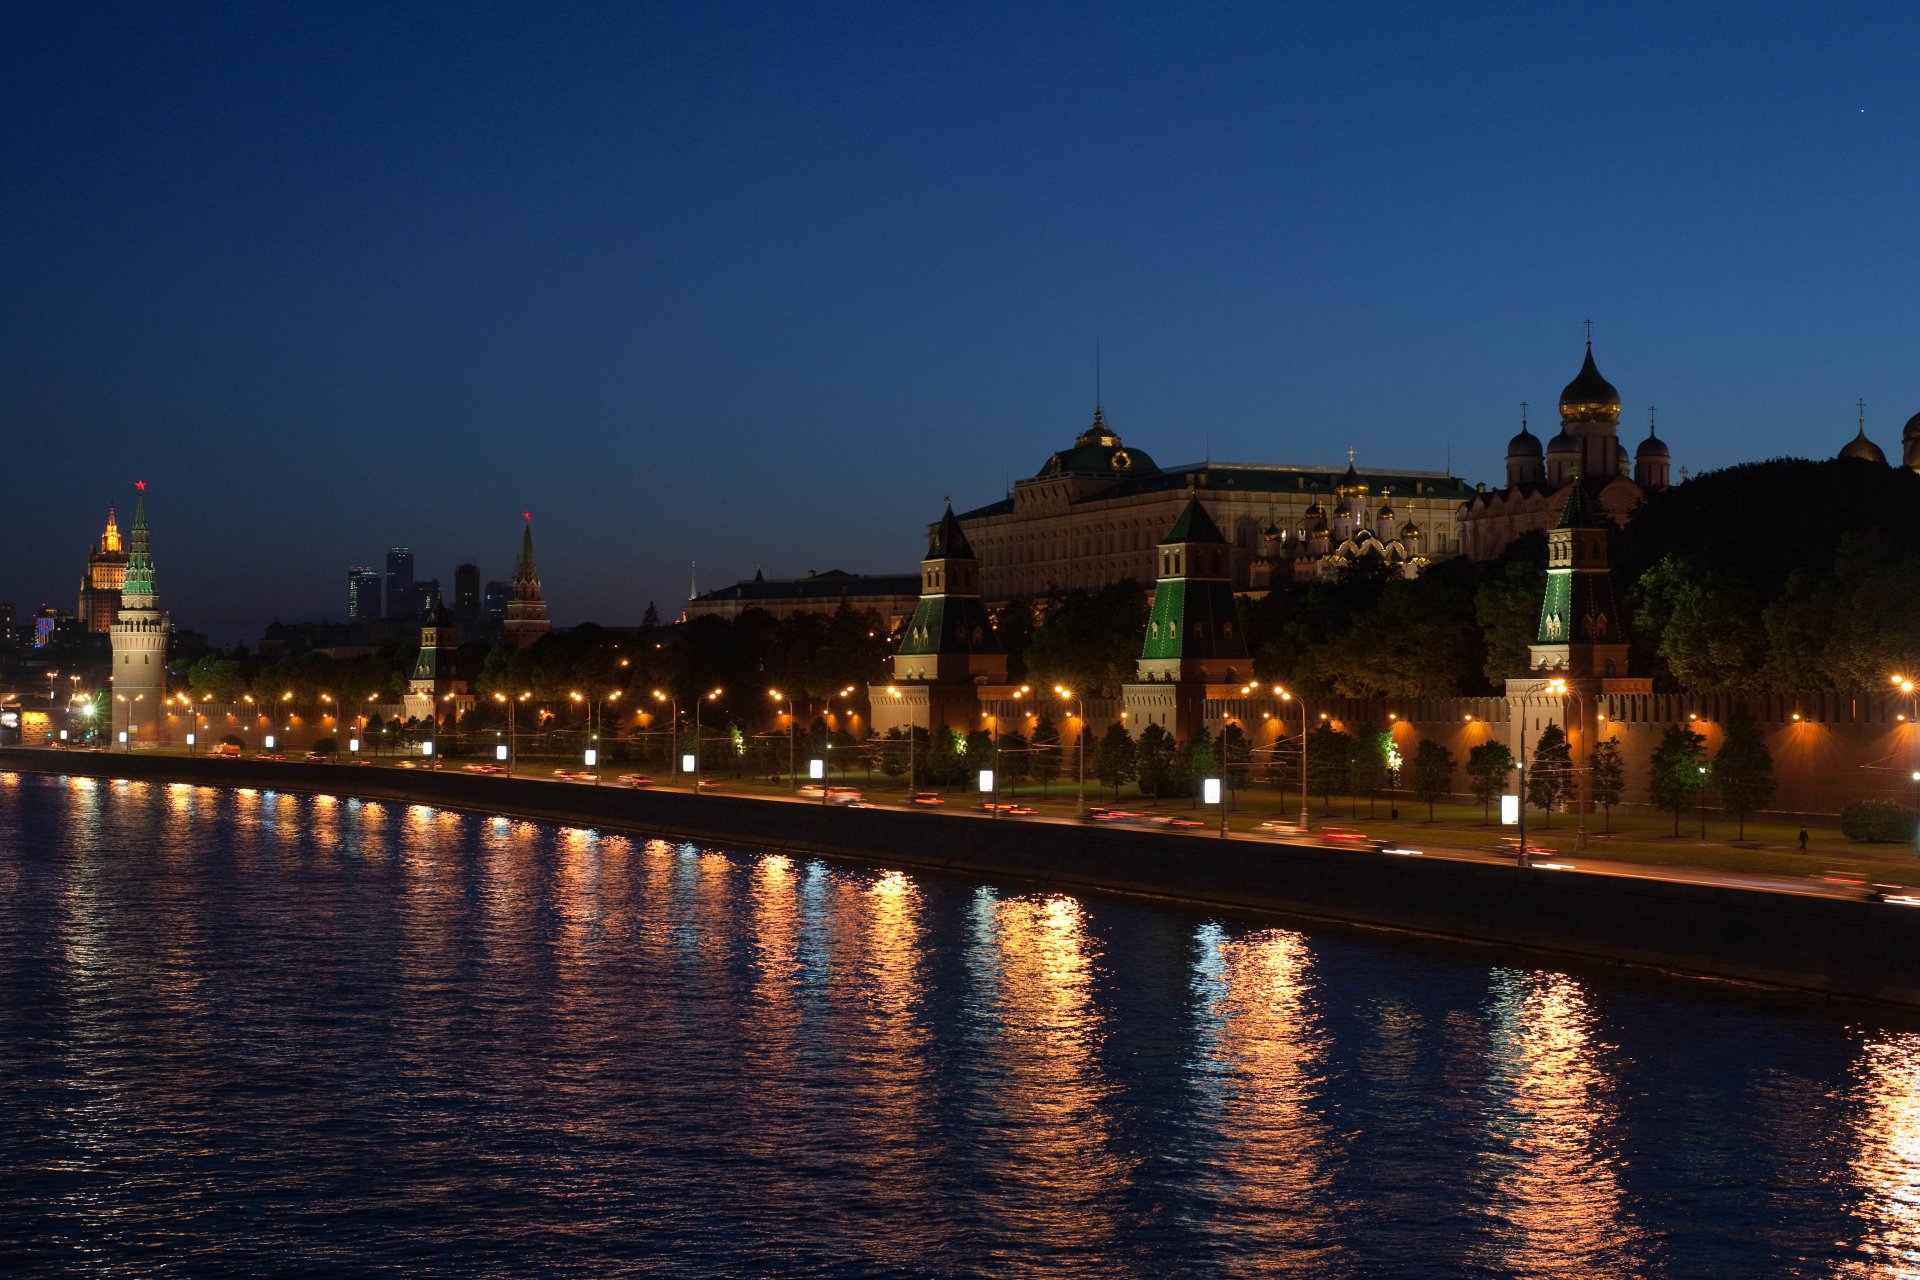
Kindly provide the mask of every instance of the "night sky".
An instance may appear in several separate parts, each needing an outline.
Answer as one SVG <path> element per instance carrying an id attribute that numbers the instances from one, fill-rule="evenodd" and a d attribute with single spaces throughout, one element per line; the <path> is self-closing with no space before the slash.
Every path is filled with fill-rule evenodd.
<path id="1" fill-rule="evenodd" d="M 1677 464 L 1697 470 L 1775 454 L 1830 455 L 1852 435 L 1855 398 L 1889 453 L 1920 398 L 1915 352 L 1916 12 L 1911 6 L 1299 6 L 871 7 L 708 5 L 20 5 L 0 9 L 0 233 L 6 263 L 0 369 L 9 505 L 0 599 L 69 607 L 105 508 L 148 480 L 161 594 L 179 625 L 251 642 L 267 620 L 343 613 L 346 569 L 406 543 L 448 590 L 458 560 L 505 579 L 529 507 L 555 620 L 635 623 L 650 598 L 675 613 L 697 557 L 702 590 L 754 574 L 911 570 L 946 493 L 963 507 L 994 500 L 1090 419 L 1098 341 L 1110 424 L 1161 462 L 1236 460 L 1440 468 L 1496 484 L 1522 399 L 1548 419 L 1592 317 L 1599 367 L 1624 393 L 1629 448 L 1656 403 Z"/>

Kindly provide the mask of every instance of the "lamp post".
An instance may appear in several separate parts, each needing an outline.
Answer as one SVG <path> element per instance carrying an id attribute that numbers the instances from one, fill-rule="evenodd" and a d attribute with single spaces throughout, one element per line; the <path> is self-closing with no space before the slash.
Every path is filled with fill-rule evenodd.
<path id="1" fill-rule="evenodd" d="M 797 790 L 797 777 L 795 773 L 796 747 L 794 706 L 791 697 L 776 689 L 768 690 L 769 697 L 777 702 L 784 701 L 786 705 L 789 731 L 789 765 L 787 773 L 789 781 L 790 791 Z"/>
<path id="2" fill-rule="evenodd" d="M 1076 737 L 1078 753 L 1077 813 L 1084 818 L 1087 812 L 1085 801 L 1086 723 L 1084 715 L 1084 698 L 1063 686 L 1055 685 L 1055 692 L 1063 701 L 1071 699 L 1075 704 L 1075 717 L 1078 722 Z"/>
<path id="3" fill-rule="evenodd" d="M 1303 696 L 1296 699 L 1294 693 L 1280 688 L 1279 693 L 1283 701 L 1298 701 L 1301 718 L 1301 786 L 1302 796 L 1300 818 L 1300 824 L 1303 834 L 1310 829 L 1310 815 L 1308 789 L 1308 770 L 1307 755 L 1308 733 L 1308 710 Z"/>
<path id="4" fill-rule="evenodd" d="M 668 732 L 669 739 L 668 748 L 668 756 L 670 777 L 677 777 L 678 769 L 677 744 L 674 740 L 677 735 L 678 717 L 677 694 L 671 695 L 655 688 L 650 694 L 656 702 L 669 704 L 671 709 L 671 720 Z"/>
<path id="5" fill-rule="evenodd" d="M 700 773 L 701 721 L 700 716 L 701 702 L 715 702 L 724 690 L 720 688 L 715 688 L 707 693 L 695 703 L 694 725 L 695 729 L 693 760 L 693 791 L 698 794 L 700 782 Z"/>
<path id="6" fill-rule="evenodd" d="M 1575 849 L 1582 852 L 1587 846 L 1586 812 L 1588 807 L 1587 788 L 1590 782 L 1589 771 L 1592 750 L 1588 746 L 1584 693 L 1570 686 L 1565 679 L 1556 677 L 1548 682 L 1548 691 L 1561 696 L 1563 717 L 1571 727 L 1573 717 L 1567 711 L 1570 702 L 1581 714 L 1582 745 L 1581 752 L 1584 762 L 1576 764 L 1569 756 L 1570 767 L 1574 770 L 1577 823 Z"/>

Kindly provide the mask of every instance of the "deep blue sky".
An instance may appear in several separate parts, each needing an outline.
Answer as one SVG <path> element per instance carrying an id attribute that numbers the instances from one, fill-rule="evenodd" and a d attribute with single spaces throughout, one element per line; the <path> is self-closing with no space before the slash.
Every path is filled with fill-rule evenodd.
<path id="1" fill-rule="evenodd" d="M 505 578 L 529 506 L 556 620 L 636 621 L 650 598 L 672 613 L 697 557 L 702 588 L 754 573 L 910 569 L 942 500 L 989 502 L 1087 422 L 1098 339 L 1112 425 L 1161 460 L 1362 461 L 1437 468 L 1496 483 L 1521 399 L 1548 407 L 1577 368 L 1585 317 L 1636 437 L 1653 402 L 1678 464 L 1698 469 L 1774 454 L 1830 454 L 1851 435 L 1856 396 L 1883 448 L 1920 404 L 1914 231 L 1920 173 L 1912 6 L 1092 6 L 386 5 L 11 5 L 0 11 L 0 243 L 4 244 L 0 386 L 11 493 L 0 598 L 68 606 L 103 509 L 149 479 L 161 589 L 179 624 L 251 640 L 265 620 L 343 610 L 345 568 L 406 542 L 447 585 L 460 558 Z"/>

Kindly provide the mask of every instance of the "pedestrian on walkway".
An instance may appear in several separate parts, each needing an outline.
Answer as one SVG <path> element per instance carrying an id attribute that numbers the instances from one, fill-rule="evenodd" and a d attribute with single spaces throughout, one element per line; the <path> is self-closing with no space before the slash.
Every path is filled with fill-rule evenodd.
<path id="1" fill-rule="evenodd" d="M 1801 853 L 1807 852 L 1808 842 L 1808 832 L 1804 827 L 1799 830 L 1798 837 L 1798 846 Z"/>

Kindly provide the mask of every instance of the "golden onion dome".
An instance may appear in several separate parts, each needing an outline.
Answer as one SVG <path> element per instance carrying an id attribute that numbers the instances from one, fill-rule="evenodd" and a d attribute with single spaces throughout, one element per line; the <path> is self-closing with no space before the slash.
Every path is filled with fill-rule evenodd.
<path id="1" fill-rule="evenodd" d="M 1563 421 L 1617 421 L 1621 411 L 1621 399 L 1618 390 L 1600 374 L 1594 361 L 1589 340 L 1581 370 L 1561 393 L 1559 407 Z"/>

